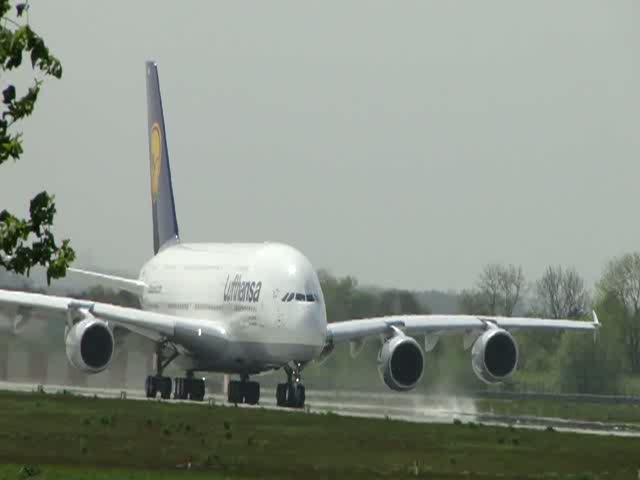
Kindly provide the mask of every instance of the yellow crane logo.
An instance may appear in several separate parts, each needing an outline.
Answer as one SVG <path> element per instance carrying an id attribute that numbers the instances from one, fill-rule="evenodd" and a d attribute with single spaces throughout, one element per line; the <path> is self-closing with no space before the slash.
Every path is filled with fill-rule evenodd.
<path id="1" fill-rule="evenodd" d="M 159 124 L 157 122 L 152 125 L 150 136 L 151 171 L 151 185 L 152 201 L 156 202 L 159 191 L 159 185 L 161 168 L 162 148 L 162 136 Z"/>

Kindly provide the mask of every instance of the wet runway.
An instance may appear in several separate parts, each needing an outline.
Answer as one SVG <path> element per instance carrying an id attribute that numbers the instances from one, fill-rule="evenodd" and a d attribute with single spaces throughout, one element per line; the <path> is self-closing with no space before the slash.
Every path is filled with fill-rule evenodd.
<path id="1" fill-rule="evenodd" d="M 516 416 L 498 415 L 477 411 L 473 399 L 464 397 L 428 396 L 413 394 L 342 392 L 308 390 L 305 411 L 313 413 L 325 413 L 330 412 L 340 415 L 371 418 L 382 418 L 421 423 L 451 424 L 457 419 L 464 423 L 471 422 L 499 426 L 512 426 L 516 428 L 545 429 L 551 427 L 558 431 L 617 436 L 640 437 L 640 424 L 636 425 L 531 416 Z M 142 390 L 128 390 L 50 385 L 41 386 L 48 393 L 55 393 L 65 390 L 75 395 L 96 396 L 106 398 L 123 398 L 147 401 Z M 277 409 L 275 402 L 275 393 L 272 389 L 262 388 L 260 406 L 242 406 L 246 408 L 260 408 Z M 0 382 L 0 390 L 33 392 L 38 390 L 38 384 L 23 383 Z M 207 396 L 205 402 L 187 402 L 198 404 L 228 405 L 223 394 L 212 394 Z"/>

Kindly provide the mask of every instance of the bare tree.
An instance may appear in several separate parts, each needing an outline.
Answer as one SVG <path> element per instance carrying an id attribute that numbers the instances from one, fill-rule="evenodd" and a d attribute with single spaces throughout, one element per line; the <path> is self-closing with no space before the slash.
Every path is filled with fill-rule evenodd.
<path id="1" fill-rule="evenodd" d="M 520 301 L 525 291 L 525 278 L 521 267 L 512 265 L 505 266 L 493 263 L 485 266 L 478 280 L 477 287 L 472 290 L 465 290 L 462 294 L 460 300 L 460 309 L 463 313 L 474 314 L 497 315 L 512 316 Z"/>
<path id="2" fill-rule="evenodd" d="M 465 289 L 458 295 L 458 312 L 462 314 L 477 315 L 495 315 L 495 311 L 492 311 L 485 296 L 477 289 Z"/>
<path id="3" fill-rule="evenodd" d="M 536 282 L 535 289 L 537 305 L 543 316 L 556 319 L 567 318 L 578 318 L 584 315 L 587 311 L 589 300 L 589 295 L 585 287 L 583 280 L 574 268 L 569 268 L 565 270 L 560 266 L 549 266 L 542 277 Z"/>
<path id="4" fill-rule="evenodd" d="M 513 264 L 506 267 L 502 267 L 500 274 L 500 286 L 503 305 L 502 313 L 506 316 L 512 316 L 515 309 L 518 304 L 525 289 L 525 280 L 522 268 L 521 266 L 515 267 Z"/>
<path id="5" fill-rule="evenodd" d="M 497 315 L 500 304 L 501 279 L 503 266 L 494 263 L 485 266 L 480 276 L 478 283 L 478 290 L 482 299 L 484 300 L 489 315 Z"/>
<path id="6" fill-rule="evenodd" d="M 631 370 L 634 373 L 640 373 L 640 252 L 635 252 L 623 255 L 612 260 L 607 264 L 603 277 L 599 283 L 598 288 L 603 298 L 613 298 L 619 305 L 622 311 L 619 320 L 622 330 L 623 339 Z"/>

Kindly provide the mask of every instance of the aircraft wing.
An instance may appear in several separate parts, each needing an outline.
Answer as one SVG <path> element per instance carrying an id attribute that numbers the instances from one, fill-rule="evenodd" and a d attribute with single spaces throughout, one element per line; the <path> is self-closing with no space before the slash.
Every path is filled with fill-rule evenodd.
<path id="1" fill-rule="evenodd" d="M 78 274 L 105 287 L 127 291 L 135 295 L 141 296 L 147 286 L 143 281 L 136 280 L 95 272 L 73 268 L 68 268 L 68 271 L 73 274 Z"/>
<path id="2" fill-rule="evenodd" d="M 557 320 L 553 319 L 458 315 L 402 315 L 343 321 L 327 324 L 328 343 L 335 344 L 360 341 L 369 336 L 381 335 L 392 333 L 396 328 L 409 335 L 430 334 L 438 336 L 448 333 L 465 333 L 480 332 L 495 326 L 508 330 L 516 329 L 579 330 L 590 330 L 595 331 L 601 326 L 594 311 L 593 321 Z"/>
<path id="3" fill-rule="evenodd" d="M 176 327 L 193 328 L 195 319 L 167 315 L 103 303 L 56 296 L 15 291 L 0 290 L 0 308 L 8 308 L 12 307 L 27 311 L 32 309 L 44 312 L 52 319 L 59 319 L 64 321 L 71 316 L 83 311 L 88 312 L 95 317 L 108 322 L 113 325 L 121 327 L 156 341 L 166 338 L 170 339 L 175 336 Z M 225 332 L 221 331 L 216 334 L 223 339 Z M 14 330 L 18 331 L 21 326 L 14 324 Z"/>

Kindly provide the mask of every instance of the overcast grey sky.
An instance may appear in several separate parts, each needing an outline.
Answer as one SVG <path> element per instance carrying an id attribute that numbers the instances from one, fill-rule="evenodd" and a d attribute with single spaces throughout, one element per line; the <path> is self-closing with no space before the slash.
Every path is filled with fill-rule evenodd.
<path id="1" fill-rule="evenodd" d="M 638 54 L 640 45 L 638 1 L 444 1 L 238 2 L 78 1 L 32 2 L 31 22 L 64 64 L 63 80 L 47 82 L 35 114 L 25 125 L 26 153 L 19 163 L 0 167 L 0 207 L 25 213 L 29 197 L 45 188 L 58 197 L 57 233 L 71 238 L 79 254 L 78 263 L 136 271 L 152 253 L 144 60 L 158 59 L 179 224 L 183 241 L 284 241 L 302 250 L 316 266 L 355 276 L 363 283 L 413 288 L 460 288 L 471 285 L 484 264 L 493 261 L 522 264 L 529 279 L 536 278 L 550 262 L 576 266 L 590 283 L 598 278 L 606 258 L 640 248 L 640 224 L 638 220 L 640 163 Z"/>

